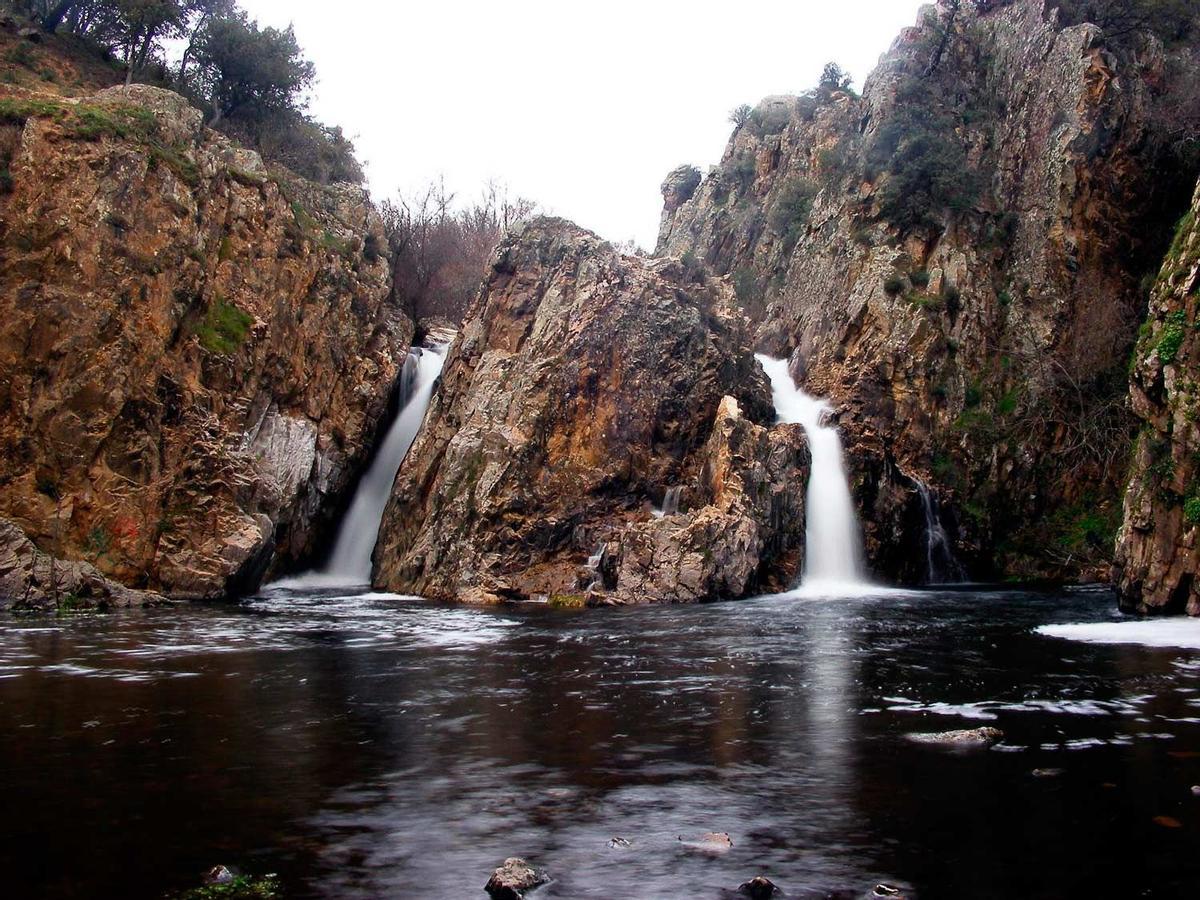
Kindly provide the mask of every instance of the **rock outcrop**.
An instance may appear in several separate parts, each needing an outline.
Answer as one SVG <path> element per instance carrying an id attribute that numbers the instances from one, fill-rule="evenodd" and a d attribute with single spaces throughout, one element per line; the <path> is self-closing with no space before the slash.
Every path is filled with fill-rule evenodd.
<path id="1" fill-rule="evenodd" d="M 124 586 L 184 598 L 208 598 L 255 586 L 265 571 L 304 558 L 368 453 L 412 333 L 412 324 L 388 305 L 388 271 L 381 224 L 362 189 L 346 185 L 323 188 L 265 166 L 259 156 L 202 127 L 201 114 L 176 95 L 150 87 L 112 88 L 81 100 L 16 93 L 0 99 L 0 151 L 11 179 L 0 201 L 0 492 L 0 515 L 18 527 L 40 550 Z"/>
<path id="2" fill-rule="evenodd" d="M 1124 605 L 1135 610 L 1200 615 L 1200 557 L 1197 546 L 1200 535 L 1200 363 L 1200 195 L 1199 187 L 1191 209 L 1179 224 L 1173 244 L 1153 291 L 1149 317 L 1135 351 L 1132 370 L 1132 405 L 1143 426 L 1135 449 L 1125 501 L 1124 520 L 1118 542 L 1118 570 Z"/>
<path id="3" fill-rule="evenodd" d="M 835 79 L 802 98 L 768 98 L 736 129 L 723 159 L 686 201 L 680 173 L 669 178 L 659 253 L 700 258 L 718 274 L 731 274 L 742 306 L 756 321 L 758 348 L 777 356 L 789 353 L 808 393 L 829 397 L 840 412 L 871 562 L 879 574 L 906 581 L 923 580 L 925 523 L 917 482 L 928 485 L 944 513 L 943 524 L 975 575 L 1103 576 L 1120 514 L 1119 497 L 1129 448 L 1126 367 L 1144 305 L 1141 277 L 1161 259 L 1184 183 L 1194 184 L 1196 171 L 1166 158 L 1172 126 L 1179 125 L 1195 71 L 1195 48 L 1165 49 L 1152 37 L 1129 51 L 1089 24 L 1064 28 L 1043 0 L 1014 0 L 982 6 L 926 7 L 884 57 L 859 97 Z"/>
<path id="4" fill-rule="evenodd" d="M 479 603 L 540 598 L 563 604 L 709 600 L 787 584 L 799 570 L 808 451 L 799 428 L 769 428 L 774 418 L 768 382 L 750 350 L 748 321 L 734 309 L 730 287 L 672 259 L 649 261 L 623 254 L 593 235 L 561 220 L 539 219 L 501 244 L 475 304 L 449 355 L 421 432 L 399 473 L 376 551 L 375 582 L 380 588 Z M 652 508 L 674 486 L 681 499 L 678 513 L 656 516 Z"/>

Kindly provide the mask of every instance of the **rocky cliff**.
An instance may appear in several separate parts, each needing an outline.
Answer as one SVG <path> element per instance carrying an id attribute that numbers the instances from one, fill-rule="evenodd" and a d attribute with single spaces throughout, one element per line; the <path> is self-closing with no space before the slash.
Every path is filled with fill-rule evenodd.
<path id="1" fill-rule="evenodd" d="M 0 99 L 0 154 L 5 162 L 0 216 L 0 520 L 6 520 L 0 573 L 6 580 L 0 604 L 51 602 L 83 585 L 84 598 L 138 603 L 161 593 L 174 598 L 207 598 L 252 586 L 268 571 L 306 556 L 369 450 L 412 333 L 412 324 L 390 306 L 380 221 L 360 187 L 321 188 L 264 165 L 259 156 L 202 127 L 200 114 L 176 94 L 137 85 L 73 99 L 13 90 Z M 45 553 L 60 558 L 59 570 L 86 573 L 84 580 L 58 584 L 41 575 Z M 26 538 L 42 553 L 33 559 Z"/>
<path id="2" fill-rule="evenodd" d="M 561 220 L 540 219 L 502 243 L 447 362 L 421 432 L 400 471 L 376 549 L 375 585 L 385 589 L 480 603 L 537 597 L 564 604 L 707 600 L 786 586 L 799 571 L 808 455 L 802 432 L 793 427 L 770 427 L 774 418 L 768 381 L 750 351 L 749 322 L 734 308 L 731 287 L 675 260 L 649 261 L 623 254 L 593 235 Z"/>
<path id="3" fill-rule="evenodd" d="M 1166 49 L 1152 37 L 1120 47 L 1093 24 L 1064 27 L 1041 0 L 1015 0 L 993 4 L 927 7 L 884 57 L 859 96 L 835 79 L 803 97 L 772 97 L 742 115 L 720 165 L 701 180 L 684 167 L 667 178 L 660 254 L 693 257 L 734 280 L 740 304 L 757 321 L 757 346 L 775 355 L 788 354 L 809 392 L 830 397 L 840 412 L 873 567 L 883 576 L 924 581 L 924 517 L 919 482 L 934 490 L 957 549 L 977 577 L 998 573 L 1066 577 L 1103 573 L 1112 545 L 1130 440 L 1126 365 L 1145 306 L 1142 276 L 1156 268 L 1196 168 L 1171 157 L 1171 131 L 1196 80 L 1193 49 Z"/>
<path id="4" fill-rule="evenodd" d="M 1142 424 L 1133 459 L 1125 501 L 1124 520 L 1118 543 L 1118 569 L 1125 606 L 1143 611 L 1200 613 L 1200 555 L 1197 551 L 1197 538 L 1200 533 L 1200 424 L 1200 338 L 1197 334 L 1200 299 L 1200 188 L 1191 209 L 1179 223 L 1176 236 L 1153 291 L 1148 320 L 1143 327 L 1132 363 L 1132 394 L 1134 410 Z"/>

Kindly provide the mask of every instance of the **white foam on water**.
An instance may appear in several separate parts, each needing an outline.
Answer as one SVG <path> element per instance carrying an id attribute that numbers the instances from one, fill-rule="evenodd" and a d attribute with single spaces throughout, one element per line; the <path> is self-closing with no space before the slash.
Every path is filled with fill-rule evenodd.
<path id="1" fill-rule="evenodd" d="M 1200 619 L 1165 618 L 1161 619 L 1120 622 L 1066 624 L 1041 626 L 1035 632 L 1044 636 L 1094 644 L 1140 645 L 1148 647 L 1193 650 L 1200 650 Z"/>

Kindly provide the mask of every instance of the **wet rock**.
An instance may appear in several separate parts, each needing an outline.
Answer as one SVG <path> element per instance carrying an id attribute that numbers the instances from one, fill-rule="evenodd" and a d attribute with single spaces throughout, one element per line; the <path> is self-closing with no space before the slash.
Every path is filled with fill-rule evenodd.
<path id="1" fill-rule="evenodd" d="M 586 606 L 741 597 L 775 579 L 783 584 L 798 572 L 808 454 L 801 429 L 775 428 L 769 385 L 750 348 L 749 327 L 727 282 L 706 278 L 674 261 L 628 257 L 590 233 L 559 219 L 538 219 L 500 245 L 470 318 L 452 347 L 424 424 L 398 475 L 375 554 L 377 587 L 441 599 L 492 605 L 540 596 L 581 599 Z M 670 486 L 686 487 L 687 512 L 655 520 L 646 507 Z"/>
<path id="2" fill-rule="evenodd" d="M 1153 822 L 1161 827 L 1172 829 L 1179 829 L 1183 827 L 1182 822 L 1171 816 L 1162 815 L 1153 817 Z"/>
<path id="3" fill-rule="evenodd" d="M 633 846 L 630 841 L 621 837 L 614 837 L 608 841 L 607 846 L 611 849 L 629 849 Z"/>
<path id="4" fill-rule="evenodd" d="M 782 894 L 779 888 L 770 880 L 764 876 L 757 876 L 739 886 L 738 892 L 752 900 L 769 900 Z"/>
<path id="5" fill-rule="evenodd" d="M 1037 778 L 1053 778 L 1058 777 L 1064 774 L 1065 770 L 1061 768 L 1047 767 L 1049 768 L 1039 768 L 1032 770 L 1032 775 Z"/>
<path id="6" fill-rule="evenodd" d="M 722 854 L 729 851 L 734 846 L 729 833 L 705 833 L 695 839 L 689 840 L 681 836 L 677 838 L 686 849 L 713 854 Z"/>
<path id="7" fill-rule="evenodd" d="M 105 577 L 90 563 L 58 559 L 39 550 L 14 523 L 0 518 L 0 611 L 10 610 L 21 611 L 44 610 L 73 611 L 155 606 L 167 603 L 161 595 L 130 589 Z"/>
<path id="8" fill-rule="evenodd" d="M 1196 797 L 1200 797 L 1200 785 L 1195 785 L 1191 787 L 1191 791 L 1192 795 Z"/>
<path id="9" fill-rule="evenodd" d="M 223 865 L 218 865 L 211 869 L 204 877 L 204 883 L 211 885 L 223 885 L 233 883 L 237 878 L 230 869 Z"/>
<path id="10" fill-rule="evenodd" d="M 1200 338 L 1193 324 L 1196 314 L 1195 295 L 1200 283 L 1200 185 L 1188 216 L 1181 222 L 1172 250 L 1152 292 L 1147 327 L 1134 352 L 1131 394 L 1133 408 L 1143 425 L 1143 438 L 1136 443 L 1125 500 L 1123 524 L 1118 537 L 1117 569 L 1124 607 L 1140 612 L 1200 614 L 1200 500 L 1194 488 L 1200 476 L 1200 400 L 1195 391 L 1195 374 L 1200 365 Z"/>
<path id="11" fill-rule="evenodd" d="M 494 871 L 485 886 L 485 890 L 493 900 L 521 900 L 526 893 L 546 883 L 549 879 L 545 873 L 533 867 L 521 858 L 513 857 L 505 860 L 503 864 Z"/>
<path id="12" fill-rule="evenodd" d="M 870 897 L 875 898 L 888 898 L 888 900 L 906 900 L 906 894 L 904 889 L 885 883 L 879 883 L 871 891 Z"/>
<path id="13" fill-rule="evenodd" d="M 983 747 L 992 745 L 1002 740 L 1004 735 L 1001 730 L 991 727 L 983 727 L 974 729 L 956 730 L 937 733 L 914 733 L 907 735 L 909 739 L 919 743 L 957 747 Z"/>

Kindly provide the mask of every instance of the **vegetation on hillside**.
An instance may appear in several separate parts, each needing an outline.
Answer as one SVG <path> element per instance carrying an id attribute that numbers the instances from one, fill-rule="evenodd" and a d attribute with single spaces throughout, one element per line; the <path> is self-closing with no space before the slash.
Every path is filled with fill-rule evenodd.
<path id="1" fill-rule="evenodd" d="M 74 37 L 78 47 L 118 66 L 127 84 L 137 81 L 167 87 L 184 95 L 205 112 L 211 125 L 307 178 L 323 183 L 344 182 L 361 183 L 364 177 L 352 144 L 338 128 L 324 125 L 305 112 L 305 94 L 315 80 L 315 66 L 305 58 L 291 28 L 261 27 L 231 0 L 11 0 L 6 5 L 38 22 L 45 32 Z"/>
<path id="2" fill-rule="evenodd" d="M 474 296 L 492 250 L 507 229 L 533 215 L 537 207 L 531 200 L 509 196 L 506 188 L 495 183 L 489 184 L 478 201 L 465 207 L 456 207 L 454 195 L 439 181 L 410 196 L 401 196 L 383 203 L 381 208 L 391 260 L 393 301 L 402 307 L 414 322 L 440 316 L 456 324 L 461 322 Z"/>

